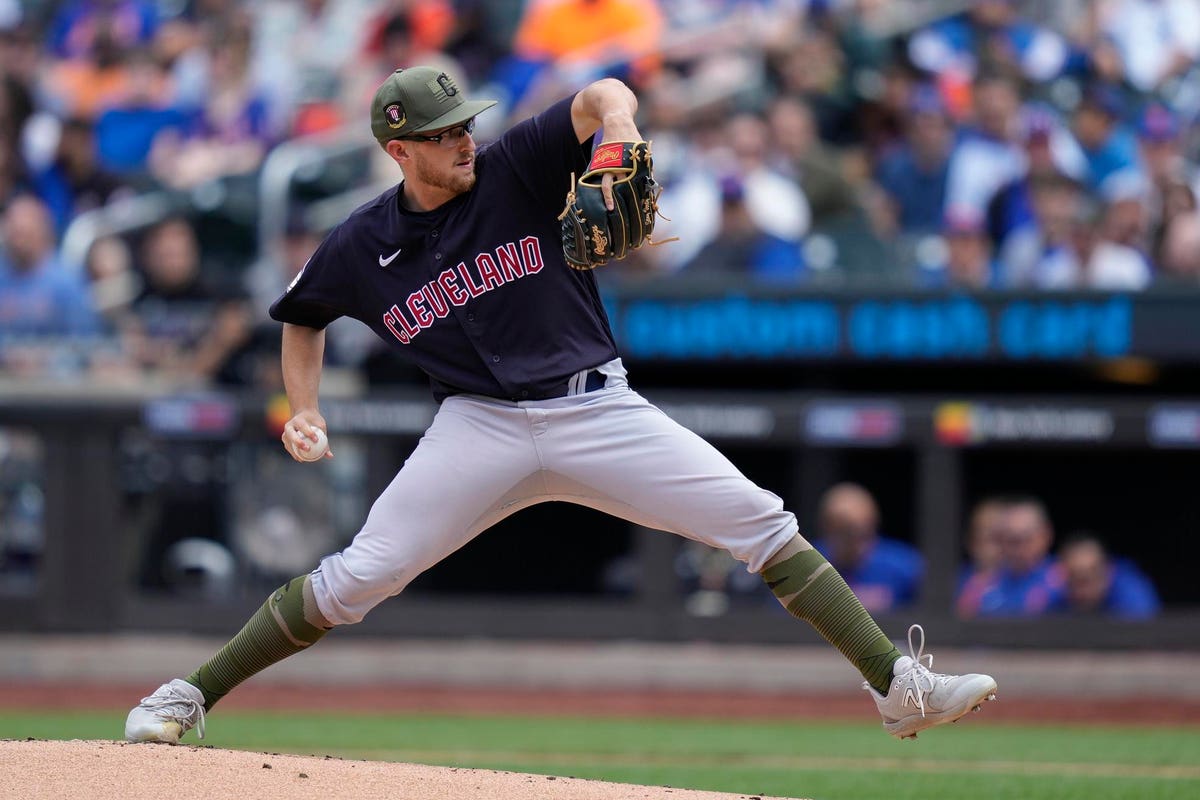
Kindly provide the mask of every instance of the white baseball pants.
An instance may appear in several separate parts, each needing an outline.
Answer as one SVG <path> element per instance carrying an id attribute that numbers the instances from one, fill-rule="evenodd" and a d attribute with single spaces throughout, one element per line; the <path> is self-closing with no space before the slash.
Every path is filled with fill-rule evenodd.
<path id="1" fill-rule="evenodd" d="M 376 500 L 362 529 L 344 551 L 325 557 L 312 575 L 311 586 L 321 613 L 333 624 L 357 623 L 378 603 L 401 592 L 409 582 L 494 524 L 522 508 L 557 499 L 588 506 L 641 525 L 674 533 L 726 550 L 756 572 L 798 532 L 797 522 L 778 496 L 754 484 L 710 444 L 678 424 L 631 389 L 620 374 L 607 372 L 606 388 L 588 393 L 542 401 L 510 402 L 468 395 L 446 398 L 431 425 L 392 482 Z"/>

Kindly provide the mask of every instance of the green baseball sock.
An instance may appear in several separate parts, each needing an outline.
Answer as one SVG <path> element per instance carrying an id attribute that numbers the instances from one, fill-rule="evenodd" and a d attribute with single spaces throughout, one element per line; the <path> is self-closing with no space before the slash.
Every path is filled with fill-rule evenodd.
<path id="1" fill-rule="evenodd" d="M 788 545 L 762 570 L 761 575 L 777 598 L 791 615 L 810 624 L 854 665 L 873 688 L 886 695 L 891 682 L 893 665 L 901 654 L 879 627 L 840 575 L 819 552 L 798 535 L 796 540 Z"/>
<path id="2" fill-rule="evenodd" d="M 293 579 L 273 593 L 238 633 L 208 661 L 186 678 L 187 682 L 199 688 L 204 697 L 206 711 L 238 684 L 267 667 L 310 646 L 324 636 L 331 627 L 317 609 L 306 575 Z"/>

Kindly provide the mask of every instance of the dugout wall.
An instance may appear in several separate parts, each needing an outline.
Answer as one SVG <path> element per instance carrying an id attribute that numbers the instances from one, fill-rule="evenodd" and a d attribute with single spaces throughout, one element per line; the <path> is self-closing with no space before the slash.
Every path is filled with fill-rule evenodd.
<path id="1" fill-rule="evenodd" d="M 1200 649 L 1200 593 L 1188 570 L 1200 554 L 1199 517 L 1190 480 L 1200 445 L 1200 399 L 942 395 L 903 396 L 808 393 L 648 391 L 666 412 L 723 448 L 752 477 L 782 495 L 807 527 L 818 491 L 839 480 L 856 479 L 876 490 L 892 535 L 911 540 L 923 551 L 929 575 L 917 606 L 880 619 L 888 630 L 918 618 L 948 645 Z M 207 452 L 217 478 L 192 507 L 228 524 L 236 486 L 259 492 L 253 470 L 269 464 L 280 480 L 327 492 L 314 513 L 356 519 L 410 450 L 435 409 L 419 390 L 368 398 L 328 398 L 322 408 L 346 458 L 362 469 L 312 478 L 321 467 L 294 463 L 278 450 L 270 397 L 227 394 L 90 397 L 29 393 L 0 400 L 0 426 L 40 441 L 40 473 L 45 496 L 44 543 L 31 581 L 3 584 L 3 626 L 9 630 L 111 632 L 125 629 L 228 634 L 257 606 L 270 585 L 243 573 L 217 595 L 148 584 L 139 576 L 146 543 L 136 532 L 147 511 L 130 487 L 144 478 L 136 459 L 179 458 L 174 467 L 197 468 Z M 817 638 L 769 604 L 735 603 L 718 613 L 688 607 L 677 577 L 682 540 L 568 506 L 552 504 L 515 516 L 440 565 L 350 631 L 377 635 L 652 639 L 798 643 Z M 966 508 L 982 494 L 1019 489 L 1044 496 L 1060 528 L 1090 526 L 1120 540 L 1156 580 L 1169 607 L 1160 618 L 1142 624 L 1078 617 L 964 622 L 951 613 Z M 629 576 L 617 591 L 602 575 L 616 558 L 625 558 Z"/>

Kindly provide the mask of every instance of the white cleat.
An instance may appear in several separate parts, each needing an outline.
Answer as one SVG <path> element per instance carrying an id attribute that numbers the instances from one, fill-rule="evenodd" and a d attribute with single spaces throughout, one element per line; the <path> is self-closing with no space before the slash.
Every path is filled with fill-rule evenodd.
<path id="1" fill-rule="evenodd" d="M 156 742 L 177 744 L 181 736 L 195 726 L 199 739 L 204 737 L 205 721 L 203 696 L 198 688 L 180 679 L 174 679 L 168 683 L 161 686 L 151 695 L 142 699 L 139 705 L 130 711 L 125 725 L 125 739 L 130 742 Z"/>
<path id="2" fill-rule="evenodd" d="M 948 675 L 931 672 L 933 655 L 924 653 L 924 632 L 919 624 L 909 627 L 908 638 L 911 656 L 900 656 L 893 668 L 893 682 L 886 696 L 880 694 L 864 681 L 863 688 L 871 694 L 883 719 L 883 726 L 888 733 L 901 739 L 916 738 L 919 731 L 938 725 L 957 721 L 968 713 L 981 710 L 983 702 L 996 699 L 997 682 L 990 676 L 981 674 Z M 913 648 L 913 631 L 920 633 L 920 647 Z"/>

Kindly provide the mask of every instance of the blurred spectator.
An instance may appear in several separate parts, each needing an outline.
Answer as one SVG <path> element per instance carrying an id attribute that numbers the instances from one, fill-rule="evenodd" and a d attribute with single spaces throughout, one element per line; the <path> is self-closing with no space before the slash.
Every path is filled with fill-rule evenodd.
<path id="1" fill-rule="evenodd" d="M 941 233 L 945 247 L 943 260 L 920 264 L 916 281 L 922 288 L 949 289 L 974 291 L 1001 287 L 999 267 L 993 257 L 993 247 L 982 220 L 967 214 L 950 214 L 943 224 Z"/>
<path id="2" fill-rule="evenodd" d="M 810 206 L 813 226 L 817 226 L 856 214 L 859 209 L 855 188 L 847 178 L 841 154 L 822 143 L 818 136 L 812 113 L 807 104 L 799 98 L 784 96 L 773 101 L 768 110 L 768 121 L 771 152 L 777 156 L 773 161 L 780 165 L 782 173 L 797 180 Z"/>
<path id="3" fill-rule="evenodd" d="M 212 28 L 207 41 L 210 71 L 205 103 L 191 119 L 181 135 L 161 133 L 156 137 L 151 155 L 151 171 L 162 183 L 177 188 L 188 187 L 223 176 L 250 173 L 257 169 L 268 149 L 276 139 L 266 92 L 257 82 L 250 69 L 251 32 L 246 24 L 236 20 L 232 25 Z"/>
<path id="4" fill-rule="evenodd" d="M 118 236 L 103 236 L 95 241 L 89 249 L 85 259 L 84 270 L 94 308 L 104 323 L 105 339 L 90 344 L 87 354 L 89 378 L 97 382 L 131 384 L 140 380 L 138 368 L 124 346 L 136 324 L 131 305 L 141 291 L 144 282 L 133 267 L 131 251 L 127 243 Z"/>
<path id="5" fill-rule="evenodd" d="M 1100 614 L 1125 619 L 1147 619 L 1159 612 L 1159 601 L 1152 582 L 1129 560 L 1112 558 L 1098 538 L 1089 533 L 1076 533 L 1067 539 L 1059 549 L 1058 560 L 1064 583 L 1063 590 L 1054 603 L 1051 610 L 1082 614 Z"/>
<path id="6" fill-rule="evenodd" d="M 1140 290 L 1149 285 L 1153 276 L 1150 263 L 1145 254 L 1148 249 L 1148 205 L 1150 198 L 1150 186 L 1140 171 L 1130 169 L 1112 175 L 1103 186 L 1098 200 L 1086 199 L 1082 206 L 1082 215 L 1076 226 L 1075 249 L 1083 266 L 1081 285 L 1106 290 Z"/>
<path id="7" fill-rule="evenodd" d="M 376 0 L 265 0 L 253 8 L 252 62 L 247 68 L 248 73 L 281 114 L 270 123 L 283 129 L 291 125 L 293 112 L 314 103 L 338 99 L 348 73 L 356 67 L 356 56 L 366 42 Z"/>
<path id="8" fill-rule="evenodd" d="M 663 19 L 656 0 L 540 0 L 526 5 L 513 42 L 513 53 L 527 63 L 554 66 L 577 74 L 580 79 L 594 78 L 606 74 L 621 74 L 640 65 L 644 68 L 652 63 L 663 32 Z"/>
<path id="9" fill-rule="evenodd" d="M 1053 539 L 1053 529 L 1044 505 L 1034 497 L 1016 497 L 1005 501 L 999 529 L 1000 565 L 989 578 L 980 578 L 981 585 L 965 584 L 956 603 L 958 613 L 965 618 L 1011 616 L 1037 616 L 1047 611 L 1061 589 L 1061 579 L 1049 554 Z"/>
<path id="10" fill-rule="evenodd" d="M 1082 149 L 1088 165 L 1087 185 L 1093 190 L 1098 189 L 1112 174 L 1137 166 L 1137 142 L 1122 120 L 1126 111 L 1124 100 L 1114 87 L 1102 84 L 1097 84 L 1087 88 L 1073 116 L 1072 129 Z"/>
<path id="11" fill-rule="evenodd" d="M 207 58 L 203 46 L 205 26 L 234 14 L 230 0 L 201 0 L 200 3 L 189 3 L 187 8 L 177 15 L 164 19 L 152 43 L 143 49 L 152 54 L 154 59 L 166 72 L 173 101 L 181 107 L 196 107 L 202 103 L 207 71 Z"/>
<path id="12" fill-rule="evenodd" d="M 818 535 L 814 545 L 842 575 L 866 608 L 874 613 L 886 611 L 910 604 L 915 601 L 923 574 L 923 564 L 919 551 L 905 543 L 879 535 L 879 512 L 874 498 L 864 487 L 853 483 L 840 483 L 826 491 L 820 501 L 818 513 Z"/>
<path id="13" fill-rule="evenodd" d="M 158 17 L 155 3 L 138 0 L 76 0 L 61 4 L 50 25 L 48 43 L 53 54 L 62 59 L 78 59 L 92 57 L 98 49 L 110 46 L 118 50 L 126 50 L 145 45 L 153 39 L 158 26 Z"/>
<path id="14" fill-rule="evenodd" d="M 886 196 L 887 229 L 903 233 L 931 232 L 938 230 L 943 221 L 949 160 L 954 143 L 954 129 L 942 99 L 934 87 L 923 85 L 914 88 L 907 108 L 905 142 L 883 156 L 876 170 L 876 179 Z"/>
<path id="15" fill-rule="evenodd" d="M 61 117 L 80 117 L 94 121 L 102 110 L 118 103 L 129 91 L 131 76 L 129 63 L 131 54 L 141 51 L 132 42 L 124 42 L 120 19 L 111 15 L 97 14 L 94 20 L 89 20 L 85 26 L 89 35 L 86 47 L 62 60 L 50 62 L 46 77 L 45 89 L 50 111 Z"/>
<path id="16" fill-rule="evenodd" d="M 1151 92 L 1161 88 L 1168 79 L 1181 74 L 1200 57 L 1200 6 L 1193 0 L 1100 0 L 1097 4 L 1100 30 L 1105 40 L 1112 42 L 1124 71 L 1124 79 L 1140 92 Z"/>
<path id="17" fill-rule="evenodd" d="M 909 127 L 908 121 L 909 109 L 915 89 L 920 86 L 932 86 L 924 76 L 918 76 L 913 68 L 906 61 L 892 60 L 882 65 L 879 70 L 872 100 L 861 107 L 859 115 L 863 146 L 870 163 L 877 163 L 881 157 L 903 143 Z"/>
<path id="18" fill-rule="evenodd" d="M 971 513 L 965 546 L 967 555 L 967 562 L 960 573 L 956 601 L 957 609 L 960 617 L 971 616 L 971 610 L 977 608 L 982 594 L 991 584 L 1002 565 L 1002 547 L 1001 542 L 1003 517 L 1007 509 L 1007 502 L 1001 497 L 988 497 L 977 503 Z"/>
<path id="19" fill-rule="evenodd" d="M 994 243 L 1003 244 L 1011 233 L 1036 222 L 1032 194 L 1032 182 L 1061 174 L 1080 182 L 1086 177 L 1088 169 L 1084 154 L 1071 133 L 1051 109 L 1040 104 L 1029 104 L 1021 112 L 1019 138 L 1024 148 L 1025 166 L 1020 175 L 997 191 L 988 204 L 986 222 Z"/>
<path id="20" fill-rule="evenodd" d="M 77 214 L 103 206 L 122 189 L 123 184 L 99 164 L 93 124 L 87 120 L 76 118 L 63 121 L 53 162 L 40 171 L 33 179 L 33 187 L 51 212 L 60 235 Z"/>
<path id="21" fill-rule="evenodd" d="M 135 319 L 130 336 L 129 348 L 137 364 L 143 369 L 184 383 L 201 384 L 229 378 L 233 358 L 249 340 L 251 320 L 250 311 L 244 297 L 206 285 L 201 270 L 201 256 L 195 232 L 187 219 L 171 218 L 158 224 L 148 232 L 141 248 L 141 266 L 146 285 L 133 305 Z"/>
<path id="22" fill-rule="evenodd" d="M 461 78 L 473 84 L 496 79 L 493 70 L 507 59 L 511 52 L 511 44 L 521 20 L 521 14 L 526 4 L 524 0 L 457 0 L 452 4 L 455 17 L 444 52 L 462 65 Z"/>
<path id="23" fill-rule="evenodd" d="M 719 228 L 715 238 L 703 247 L 698 254 L 683 266 L 685 271 L 695 274 L 711 274 L 742 275 L 759 281 L 782 282 L 794 282 L 801 279 L 803 272 L 803 258 L 798 244 L 773 235 L 758 226 L 746 204 L 745 186 L 739 176 L 730 175 L 721 180 L 721 211 Z"/>
<path id="24" fill-rule="evenodd" d="M 796 182 L 783 175 L 769 163 L 769 132 L 765 120 L 756 113 L 742 112 L 727 118 L 717 132 L 722 134 L 709 150 L 688 150 L 688 169 L 678 179 L 667 184 L 659 205 L 671 219 L 655 231 L 665 237 L 678 236 L 681 242 L 659 249 L 672 266 L 681 266 L 691 260 L 716 237 L 721 227 L 723 179 L 731 174 L 740 180 L 743 203 L 753 227 L 777 240 L 797 244 L 809 230 L 811 212 L 806 198 Z"/>
<path id="25" fill-rule="evenodd" d="M 1181 125 L 1172 111 L 1160 103 L 1150 103 L 1144 110 L 1139 120 L 1137 131 L 1141 166 L 1149 183 L 1146 207 L 1149 245 L 1152 259 L 1156 263 L 1161 260 L 1161 249 L 1168 230 L 1180 215 L 1195 215 L 1200 209 L 1200 173 L 1184 153 Z"/>
<path id="26" fill-rule="evenodd" d="M 1024 155 L 1018 139 L 1020 133 L 1018 111 L 1020 100 L 1017 84 L 1012 80 L 995 73 L 984 73 L 975 81 L 973 125 L 964 132 L 953 149 L 948 168 L 946 195 L 946 212 L 951 213 L 971 213 L 982 216 L 996 192 L 1022 175 L 1025 164 Z"/>
<path id="27" fill-rule="evenodd" d="M 132 253 L 124 240 L 115 236 L 104 236 L 94 242 L 88 252 L 85 267 L 85 273 L 90 285 L 93 304 L 97 312 L 107 320 L 111 329 L 120 331 L 128 324 L 132 303 L 141 293 L 143 281 L 134 269 Z"/>
<path id="28" fill-rule="evenodd" d="M 1111 291 L 1134 291 L 1146 288 L 1153 278 L 1150 264 L 1139 250 L 1122 243 L 1108 233 L 1111 228 L 1110 220 L 1119 220 L 1123 211 L 1129 213 L 1128 209 L 1140 214 L 1145 208 L 1139 201 L 1115 200 L 1107 207 L 1087 198 L 1080 207 L 1080 215 L 1074 226 L 1072 245 L 1082 268 L 1080 286 Z"/>
<path id="29" fill-rule="evenodd" d="M 66 268 L 58 259 L 52 222 L 46 206 L 32 195 L 16 197 L 7 207 L 0 222 L 4 245 L 0 257 L 0 337 L 9 342 L 20 337 L 42 336 L 46 337 L 89 335 L 97 332 L 98 322 L 89 299 L 87 289 L 77 273 Z"/>
<path id="30" fill-rule="evenodd" d="M 1096 196 L 1103 205 L 1102 234 L 1109 240 L 1140 251 L 1147 250 L 1149 231 L 1149 204 L 1151 200 L 1151 187 L 1146 177 L 1139 169 L 1131 168 L 1113 174 L 1102 184 Z"/>
<path id="31" fill-rule="evenodd" d="M 364 50 L 374 58 L 382 58 L 383 62 L 399 66 L 430 63 L 425 58 L 449 58 L 443 53 L 448 41 L 454 32 L 457 10 L 448 0 L 387 0 L 375 13 L 367 28 Z M 388 76 L 384 73 L 379 80 Z"/>
<path id="32" fill-rule="evenodd" d="M 100 111 L 95 128 L 97 153 L 100 163 L 106 168 L 128 180 L 144 183 L 149 173 L 149 160 L 157 138 L 166 131 L 181 132 L 188 121 L 187 114 L 173 105 L 166 73 L 150 52 L 142 50 L 129 55 L 129 80 L 124 92 L 109 103 Z"/>
<path id="33" fill-rule="evenodd" d="M 914 64 L 946 81 L 969 81 L 983 70 L 996 71 L 1012 77 L 1038 82 L 1049 81 L 1061 73 L 1067 61 L 1068 49 L 1064 40 L 1057 33 L 1035 26 L 1019 15 L 1019 3 L 1014 0 L 971 0 L 966 11 L 943 19 L 916 34 L 909 42 L 908 53 Z"/>
<path id="34" fill-rule="evenodd" d="M 1004 285 L 1021 288 L 1056 289 L 1072 288 L 1083 284 L 1083 269 L 1073 236 L 1083 203 L 1082 189 L 1075 181 L 1060 173 L 1031 177 L 1030 187 L 1033 210 L 1033 220 L 1008 236 L 1001 249 L 999 261 Z"/>
<path id="35" fill-rule="evenodd" d="M 846 65 L 846 55 L 840 48 L 838 40 L 831 31 L 814 28 L 810 26 L 796 33 L 769 53 L 769 65 L 774 73 L 778 94 L 802 98 L 811 109 L 821 140 L 840 145 L 856 144 L 862 137 L 855 115 L 856 101 Z"/>
<path id="36" fill-rule="evenodd" d="M 1166 232 L 1160 254 L 1161 277 L 1169 284 L 1192 286 L 1200 286 L 1200 215 L 1186 214 L 1178 217 Z"/>
<path id="37" fill-rule="evenodd" d="M 746 193 L 745 202 L 756 223 L 771 235 L 789 241 L 799 241 L 811 226 L 811 209 L 807 199 L 800 188 L 770 164 L 770 133 L 766 121 L 760 114 L 740 113 L 730 118 L 725 126 L 726 142 L 731 151 L 732 160 L 729 167 L 743 178 Z"/>

